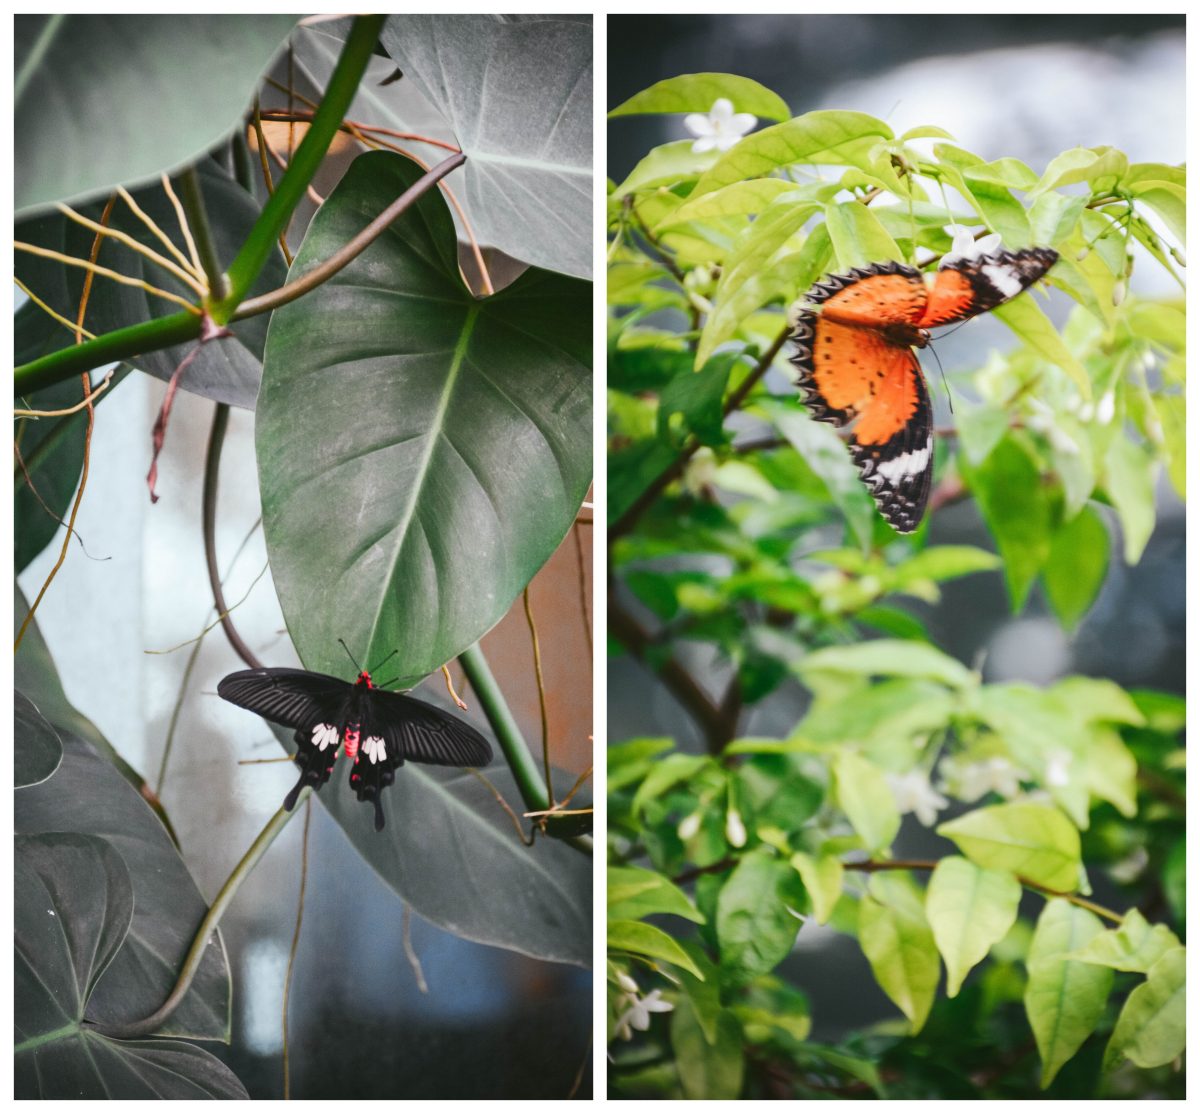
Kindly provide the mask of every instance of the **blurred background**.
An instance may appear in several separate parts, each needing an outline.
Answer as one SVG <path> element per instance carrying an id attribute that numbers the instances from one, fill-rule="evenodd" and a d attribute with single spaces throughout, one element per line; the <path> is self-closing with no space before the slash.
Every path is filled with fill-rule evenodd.
<path id="1" fill-rule="evenodd" d="M 1073 146 L 1114 145 L 1135 161 L 1183 162 L 1186 156 L 1183 16 L 1050 16 L 994 15 L 980 16 L 616 16 L 608 18 L 610 109 L 656 81 L 688 72 L 731 72 L 758 80 L 785 99 L 796 116 L 817 109 L 858 110 L 884 119 L 898 134 L 921 123 L 950 130 L 959 145 L 985 158 L 1018 157 L 1039 174 L 1052 157 Z M 904 601 L 924 621 L 937 645 L 993 682 L 1024 680 L 1041 685 L 1073 673 L 1110 678 L 1127 687 L 1150 687 L 1183 694 L 1185 679 L 1185 527 L 1183 506 L 1164 478 L 1158 486 L 1156 530 L 1137 567 L 1126 568 L 1115 545 L 1102 594 L 1073 635 L 1064 632 L 1036 592 L 1020 616 L 1009 615 L 1001 571 L 979 574 L 947 583 L 937 606 Z M 831 1042 L 864 1025 L 895 1016 L 854 940 L 809 923 L 778 973 L 804 987 L 812 1000 L 813 1039 Z M 690 717 L 651 673 L 625 654 L 608 661 L 608 728 L 610 742 L 641 736 L 671 736 L 686 750 L 704 754 L 704 741 Z M 680 116 L 624 116 L 608 122 L 608 176 L 619 182 L 651 146 L 688 137 Z M 946 374 L 980 368 L 990 350 L 1016 347 L 1012 333 L 986 316 L 933 343 Z M 784 738 L 807 710 L 806 692 L 793 680 L 742 716 L 740 735 Z M 928 545 L 963 544 L 995 548 L 972 500 L 946 506 L 933 519 Z M 680 644 L 675 654 L 712 697 L 723 692 L 731 670 L 708 647 Z M 1129 289 L 1140 296 L 1178 296 L 1179 288 L 1139 250 Z M 898 856 L 924 857 L 941 843 L 909 816 L 895 848 Z M 1046 311 L 1061 326 L 1072 302 L 1053 290 Z M 952 421 L 943 389 L 931 390 L 938 425 Z M 768 380 L 769 389 L 785 394 L 789 380 L 776 369 Z M 814 544 L 839 544 L 838 529 Z M 641 617 L 647 615 L 631 597 L 623 602 Z"/>
<path id="2" fill-rule="evenodd" d="M 146 495 L 152 429 L 167 384 L 136 371 L 97 409 L 89 479 L 76 524 L 90 557 L 75 545 L 36 614 L 69 698 L 154 788 L 177 698 L 185 690 L 161 798 L 180 841 L 182 855 L 203 896 L 211 901 L 298 776 L 290 761 L 239 766 L 240 759 L 277 759 L 283 752 L 262 720 L 218 698 L 216 684 L 227 673 L 244 668 L 219 626 L 205 636 L 190 680 L 183 677 L 194 638 L 214 620 L 201 528 L 203 472 L 214 403 L 182 390 L 176 395 L 159 467 L 156 506 Z M 321 795 L 351 793 L 341 766 L 313 802 L 303 925 L 290 991 L 291 1095 L 300 1098 L 559 1098 L 591 1095 L 591 972 L 465 941 L 412 916 L 411 941 L 429 991 L 423 994 L 402 940 L 403 901 L 375 875 L 323 808 Z M 204 1045 L 231 1066 L 255 1099 L 282 1097 L 282 994 L 299 895 L 304 818 L 297 814 L 243 886 L 221 924 L 233 982 L 233 1046 Z M 551 753 L 559 796 L 592 764 L 591 513 L 588 509 L 530 587 L 546 685 Z M 224 588 L 238 631 L 267 666 L 299 666 L 274 592 L 261 527 L 252 412 L 233 409 L 222 456 L 215 546 L 222 571 L 235 561 Z M 490 667 L 540 765 L 541 722 L 528 625 L 520 598 L 482 642 Z M 326 197 L 360 148 L 340 134 L 315 186 Z M 62 531 L 18 579 L 28 601 L 34 599 L 60 551 Z M 492 737 L 459 665 L 453 664 L 454 684 L 471 708 L 465 715 Z M 491 271 L 498 287 L 514 280 L 523 267 L 492 252 Z M 437 674 L 414 693 L 448 708 L 443 678 Z M 295 250 L 314 207 L 306 201 L 287 234 Z M 268 142 L 287 151 L 287 125 L 267 125 Z M 395 68 L 381 57 L 369 73 L 379 81 Z"/>

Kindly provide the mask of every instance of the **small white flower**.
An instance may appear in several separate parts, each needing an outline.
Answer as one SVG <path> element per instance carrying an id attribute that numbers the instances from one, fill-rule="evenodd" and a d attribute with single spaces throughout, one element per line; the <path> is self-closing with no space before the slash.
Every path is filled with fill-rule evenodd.
<path id="1" fill-rule="evenodd" d="M 711 150 L 725 151 L 735 145 L 742 137 L 753 129 L 757 121 L 754 115 L 747 113 L 734 113 L 732 102 L 727 98 L 717 98 L 709 114 L 691 113 L 684 118 L 684 126 L 692 134 L 698 137 L 692 147 L 692 153 L 701 153 Z"/>
<path id="2" fill-rule="evenodd" d="M 1070 766 L 1072 762 L 1072 756 L 1070 752 L 1059 748 L 1048 755 L 1044 778 L 1046 786 L 1064 787 L 1070 783 Z"/>
<path id="3" fill-rule="evenodd" d="M 948 807 L 949 801 L 933 788 L 926 773 L 920 770 L 913 770 L 903 774 L 887 774 L 887 780 L 892 792 L 897 808 L 902 814 L 912 812 L 923 826 L 930 827 L 936 822 L 938 810 Z"/>
<path id="4" fill-rule="evenodd" d="M 997 756 L 984 761 L 968 764 L 958 772 L 958 795 L 965 801 L 974 801 L 993 791 L 1006 799 L 1012 799 L 1019 795 L 1022 772 L 1005 758 Z"/>
<path id="5" fill-rule="evenodd" d="M 735 808 L 731 808 L 727 811 L 725 832 L 728 843 L 735 848 L 744 847 L 747 841 L 747 831 L 739 812 Z"/>
<path id="6" fill-rule="evenodd" d="M 694 837 L 699 831 L 701 824 L 701 813 L 696 811 L 684 818 L 677 827 L 677 834 L 681 840 L 686 841 Z"/>
<path id="7" fill-rule="evenodd" d="M 637 983 L 630 975 L 622 971 L 617 971 L 616 974 L 618 984 L 625 993 L 636 997 L 640 989 Z"/>
<path id="8" fill-rule="evenodd" d="M 646 1031 L 650 1025 L 650 1014 L 655 1013 L 669 1012 L 673 1010 L 673 1004 L 662 999 L 661 990 L 655 989 L 643 999 L 628 993 L 623 999 L 627 1006 L 617 1019 L 615 1026 L 615 1035 L 621 1040 L 632 1040 L 633 1030 Z"/>
<path id="9" fill-rule="evenodd" d="M 1096 421 L 1103 425 L 1107 425 L 1112 421 L 1115 414 L 1115 399 L 1113 391 L 1108 391 L 1100 400 L 1096 409 Z"/>
<path id="10" fill-rule="evenodd" d="M 1001 235 L 993 233 L 976 240 L 973 232 L 965 226 L 957 224 L 949 224 L 942 229 L 953 238 L 952 249 L 943 256 L 939 264 L 939 270 L 960 259 L 966 260 L 980 257 L 995 251 L 1001 244 Z"/>

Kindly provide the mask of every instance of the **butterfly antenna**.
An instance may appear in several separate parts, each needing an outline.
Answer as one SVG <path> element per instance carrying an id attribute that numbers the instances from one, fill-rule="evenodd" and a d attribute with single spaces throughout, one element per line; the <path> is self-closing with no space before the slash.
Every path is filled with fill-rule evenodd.
<path id="1" fill-rule="evenodd" d="M 393 651 L 368 671 L 373 675 L 385 664 L 399 652 L 395 648 Z"/>
<path id="2" fill-rule="evenodd" d="M 354 665 L 356 671 L 361 672 L 361 669 L 347 645 L 342 638 L 338 638 L 338 640 Z"/>
<path id="3" fill-rule="evenodd" d="M 386 689 L 399 680 L 401 676 L 397 676 L 386 682 L 377 686 L 378 688 L 382 689 Z"/>
<path id="4" fill-rule="evenodd" d="M 952 394 L 942 365 L 940 359 L 935 350 L 931 346 L 930 350 L 934 356 L 935 360 L 938 364 L 939 370 L 943 383 L 949 405 L 950 413 L 954 414 Z"/>

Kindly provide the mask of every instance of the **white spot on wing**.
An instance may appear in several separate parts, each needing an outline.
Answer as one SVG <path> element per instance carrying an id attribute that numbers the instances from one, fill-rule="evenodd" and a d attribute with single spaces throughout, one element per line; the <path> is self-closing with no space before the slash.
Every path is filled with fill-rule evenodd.
<path id="1" fill-rule="evenodd" d="M 899 485 L 903 479 L 909 476 L 922 474 L 928 463 L 930 455 L 930 446 L 926 445 L 923 449 L 907 452 L 891 460 L 881 461 L 877 464 L 877 471 L 894 487 Z"/>
<path id="2" fill-rule="evenodd" d="M 336 726 L 328 724 L 318 724 L 313 727 L 312 743 L 322 751 L 329 746 L 337 746 L 339 738 L 339 733 Z"/>
<path id="3" fill-rule="evenodd" d="M 1010 266 L 1002 264 L 990 264 L 982 267 L 981 271 L 991 284 L 1007 298 L 1011 298 L 1022 292 L 1023 286 L 1020 278 L 1015 269 Z"/>
<path id="4" fill-rule="evenodd" d="M 377 736 L 370 736 L 365 741 L 362 747 L 362 751 L 373 764 L 381 762 L 386 758 L 386 748 L 383 739 Z"/>

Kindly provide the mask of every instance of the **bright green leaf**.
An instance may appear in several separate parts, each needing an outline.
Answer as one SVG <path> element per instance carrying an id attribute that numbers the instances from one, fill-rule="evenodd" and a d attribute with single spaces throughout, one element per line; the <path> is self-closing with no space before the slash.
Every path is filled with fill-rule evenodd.
<path id="1" fill-rule="evenodd" d="M 703 976 L 691 958 L 676 940 L 660 929 L 639 921 L 623 921 L 616 920 L 608 922 L 607 933 L 607 946 L 610 951 L 625 952 L 664 961 L 683 968 L 699 978 Z"/>
<path id="2" fill-rule="evenodd" d="M 791 114 L 788 106 L 778 95 L 753 79 L 733 74 L 707 72 L 681 75 L 659 81 L 631 97 L 609 112 L 609 118 L 638 114 L 663 113 L 709 113 L 718 98 L 725 98 L 731 101 L 736 112 L 743 112 L 767 119 L 786 120 Z"/>
<path id="3" fill-rule="evenodd" d="M 1172 949 L 1160 958 L 1149 971 L 1146 982 L 1134 989 L 1123 1007 L 1106 1052 L 1106 1064 L 1112 1068 L 1125 1057 L 1142 1068 L 1150 1068 L 1169 1063 L 1182 1055 L 1185 1045 L 1186 1015 L 1186 952 L 1182 947 Z"/>
<path id="4" fill-rule="evenodd" d="M 926 895 L 926 914 L 947 969 L 947 995 L 954 998 L 969 970 L 985 957 L 992 946 L 1005 936 L 1015 922 L 1022 891 L 1019 883 L 1011 873 L 984 869 L 963 858 L 952 856 L 941 860 L 931 876 Z"/>
<path id="5" fill-rule="evenodd" d="M 836 785 L 836 799 L 857 833 L 861 836 L 868 851 L 874 852 L 889 848 L 900 828 L 901 817 L 883 771 L 871 762 L 850 750 L 841 750 L 834 759 L 833 768 Z"/>
<path id="6" fill-rule="evenodd" d="M 1060 899 L 1053 899 L 1047 903 L 1039 919 L 1027 958 L 1028 980 L 1025 993 L 1025 1006 L 1042 1061 L 1041 1087 L 1048 1087 L 1064 1064 L 1074 1055 L 1100 1022 L 1113 978 L 1111 970 L 1066 958 L 1104 930 L 1095 914 Z"/>
<path id="7" fill-rule="evenodd" d="M 805 901 L 803 887 L 797 874 L 789 864 L 764 851 L 756 851 L 743 856 L 718 894 L 716 921 L 723 975 L 737 982 L 744 982 L 772 970 L 790 953 L 800 926 L 799 914 Z"/>
<path id="8" fill-rule="evenodd" d="M 937 947 L 930 927 L 919 908 L 885 904 L 868 893 L 859 903 L 858 934 L 860 944 L 879 985 L 911 1022 L 910 1032 L 917 1033 L 922 1028 L 934 1001 L 940 969 Z"/>
<path id="9" fill-rule="evenodd" d="M 1080 883 L 1081 853 L 1079 831 L 1059 810 L 1041 804 L 1017 802 L 981 808 L 938 826 L 937 833 L 954 841 L 962 852 L 976 864 L 987 869 L 1010 872 L 1050 890 L 1074 891 Z"/>
<path id="10" fill-rule="evenodd" d="M 1091 507 L 1084 507 L 1082 511 L 1056 531 L 1051 541 L 1048 558 L 1042 570 L 1042 577 L 1048 601 L 1060 622 L 1068 631 L 1073 630 L 1094 603 L 1104 582 L 1109 562 L 1110 539 L 1104 521 Z"/>

